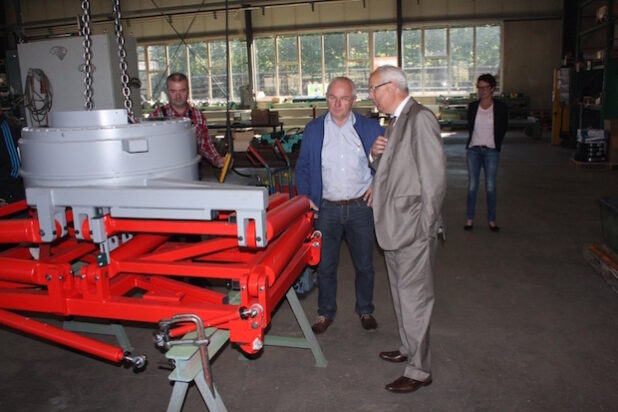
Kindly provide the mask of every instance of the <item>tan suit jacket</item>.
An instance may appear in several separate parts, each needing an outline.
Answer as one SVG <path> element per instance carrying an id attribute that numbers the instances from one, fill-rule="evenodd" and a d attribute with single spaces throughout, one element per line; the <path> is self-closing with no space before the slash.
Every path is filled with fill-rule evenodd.
<path id="1" fill-rule="evenodd" d="M 429 330 L 434 301 L 433 282 L 433 266 L 438 225 L 441 219 L 440 212 L 446 189 L 446 162 L 440 135 L 439 123 L 432 112 L 410 98 L 388 136 L 388 142 L 382 155 L 371 164 L 377 170 L 374 178 L 373 201 L 375 228 L 378 241 L 384 252 L 401 343 L 399 351 L 408 357 L 403 376 L 423 382 L 431 381 L 431 355 L 429 347 Z"/>
<path id="2" fill-rule="evenodd" d="M 373 161 L 371 165 L 376 171 L 373 187 L 373 206 L 376 234 L 379 245 L 385 250 L 395 250 L 409 245 L 417 239 L 436 237 L 439 223 L 441 219 L 441 208 L 446 190 L 446 161 L 440 135 L 440 127 L 435 115 L 431 111 L 410 98 L 397 120 L 388 138 L 388 143 L 382 155 Z"/>

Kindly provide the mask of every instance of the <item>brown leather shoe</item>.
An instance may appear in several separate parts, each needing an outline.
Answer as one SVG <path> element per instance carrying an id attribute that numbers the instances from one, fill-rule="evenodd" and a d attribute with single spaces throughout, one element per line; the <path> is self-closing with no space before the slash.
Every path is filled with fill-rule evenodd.
<path id="1" fill-rule="evenodd" d="M 430 385 L 432 383 L 431 379 L 424 381 L 420 381 L 403 376 L 386 385 L 385 388 L 389 391 L 397 393 L 410 393 L 415 391 L 422 387 Z"/>
<path id="2" fill-rule="evenodd" d="M 401 354 L 399 350 L 395 351 L 391 351 L 381 352 L 379 353 L 379 357 L 384 360 L 397 363 L 406 361 L 408 359 L 407 355 L 405 355 Z"/>
<path id="3" fill-rule="evenodd" d="M 371 331 L 375 330 L 377 327 L 377 323 L 375 319 L 372 314 L 362 314 L 360 318 L 362 327 L 366 330 Z"/>
<path id="4" fill-rule="evenodd" d="M 314 334 L 320 334 L 326 331 L 326 330 L 332 323 L 334 321 L 323 316 L 319 316 L 316 321 L 311 327 Z"/>

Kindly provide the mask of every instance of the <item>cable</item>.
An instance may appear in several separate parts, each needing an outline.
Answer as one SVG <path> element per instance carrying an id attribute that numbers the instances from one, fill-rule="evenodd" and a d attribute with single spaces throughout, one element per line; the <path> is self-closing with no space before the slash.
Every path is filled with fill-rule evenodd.
<path id="1" fill-rule="evenodd" d="M 53 92 L 51 84 L 48 78 L 43 71 L 43 70 L 35 68 L 29 68 L 25 83 L 24 101 L 24 105 L 28 110 L 31 122 L 33 124 L 40 126 L 44 123 L 47 125 L 47 116 L 52 106 Z M 35 87 L 34 82 L 35 78 L 39 80 L 40 84 L 39 88 Z"/>

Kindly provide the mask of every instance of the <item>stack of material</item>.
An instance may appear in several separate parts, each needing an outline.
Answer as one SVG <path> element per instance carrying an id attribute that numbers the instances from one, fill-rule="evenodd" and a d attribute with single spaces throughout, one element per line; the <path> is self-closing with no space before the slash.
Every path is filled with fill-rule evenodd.
<path id="1" fill-rule="evenodd" d="M 574 157 L 575 160 L 585 162 L 604 162 L 607 158 L 607 138 L 604 130 L 600 129 L 578 129 L 577 136 L 577 148 Z"/>
<path id="2" fill-rule="evenodd" d="M 252 124 L 269 125 L 277 125 L 279 122 L 279 113 L 276 111 L 271 111 L 268 109 L 253 109 L 251 112 L 251 120 Z"/>

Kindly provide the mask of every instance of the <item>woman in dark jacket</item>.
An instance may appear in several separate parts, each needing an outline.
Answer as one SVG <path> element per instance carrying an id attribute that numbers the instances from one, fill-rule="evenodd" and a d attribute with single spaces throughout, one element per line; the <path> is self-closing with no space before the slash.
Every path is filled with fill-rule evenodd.
<path id="1" fill-rule="evenodd" d="M 496 181 L 501 145 L 506 132 L 508 121 L 508 108 L 503 102 L 494 100 L 493 95 L 496 85 L 496 79 L 490 74 L 481 74 L 477 81 L 477 87 L 479 99 L 469 105 L 467 115 L 468 120 L 469 138 L 466 145 L 468 174 L 467 219 L 464 229 L 468 231 L 472 230 L 475 213 L 476 200 L 479 183 L 480 169 L 484 168 L 486 192 L 488 225 L 491 231 L 498 232 L 499 228 L 496 223 Z"/>

